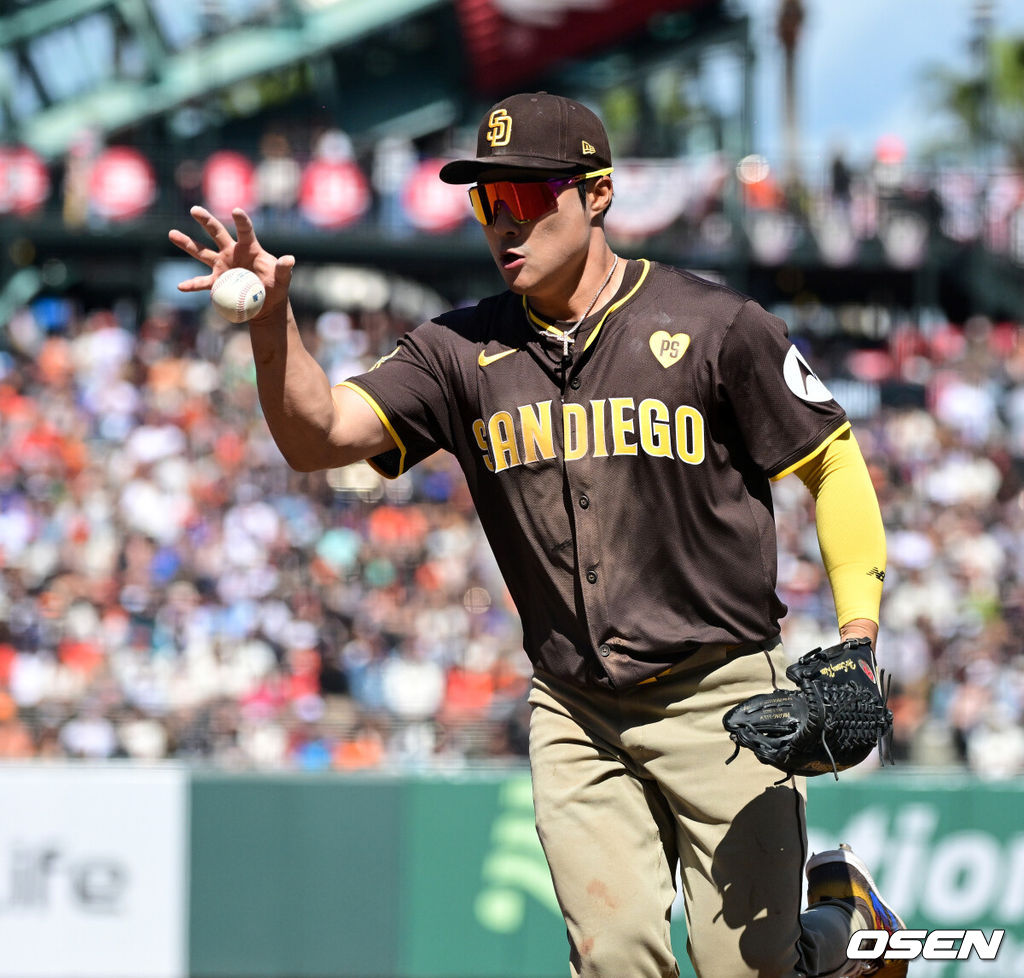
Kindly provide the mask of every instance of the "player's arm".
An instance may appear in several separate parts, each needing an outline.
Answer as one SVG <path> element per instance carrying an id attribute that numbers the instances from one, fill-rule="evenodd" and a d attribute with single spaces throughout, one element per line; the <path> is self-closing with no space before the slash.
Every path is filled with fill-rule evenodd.
<path id="1" fill-rule="evenodd" d="M 251 320 L 250 326 L 259 397 L 269 429 L 284 458 L 293 469 L 306 472 L 343 466 L 394 449 L 395 443 L 377 415 L 361 396 L 344 386 L 332 387 L 322 368 L 305 348 L 289 305 L 283 316 L 279 312 L 268 319 L 263 313 Z"/>
<path id="2" fill-rule="evenodd" d="M 816 528 L 823 561 L 833 593 L 841 636 L 845 639 L 867 637 L 876 645 L 880 604 L 886 559 L 885 535 L 877 497 L 863 456 L 852 432 L 847 428 L 820 451 L 794 470 L 816 500 Z"/>
<path id="3" fill-rule="evenodd" d="M 233 210 L 237 241 L 219 220 L 202 207 L 192 207 L 191 214 L 213 241 L 214 247 L 204 246 L 176 229 L 168 233 L 172 243 L 210 268 L 210 273 L 181 282 L 178 287 L 183 292 L 208 291 L 218 276 L 232 266 L 249 268 L 259 276 L 267 291 L 262 311 L 249 322 L 260 402 L 273 437 L 288 464 L 301 472 L 337 467 L 391 450 L 396 445 L 377 415 L 361 396 L 344 387 L 332 388 L 324 371 L 303 344 L 288 298 L 294 256 L 273 257 L 260 246 L 248 215 L 240 209 Z"/>

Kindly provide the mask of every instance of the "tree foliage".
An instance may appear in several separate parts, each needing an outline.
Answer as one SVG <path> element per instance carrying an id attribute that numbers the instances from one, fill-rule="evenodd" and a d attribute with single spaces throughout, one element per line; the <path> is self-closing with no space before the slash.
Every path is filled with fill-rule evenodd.
<path id="1" fill-rule="evenodd" d="M 934 150 L 972 157 L 982 154 L 989 159 L 994 154 L 1004 162 L 1019 168 L 1024 167 L 1024 37 L 992 38 L 988 45 L 983 67 L 964 74 L 946 66 L 933 66 L 925 73 L 925 82 L 932 108 L 952 120 L 954 124 Z"/>

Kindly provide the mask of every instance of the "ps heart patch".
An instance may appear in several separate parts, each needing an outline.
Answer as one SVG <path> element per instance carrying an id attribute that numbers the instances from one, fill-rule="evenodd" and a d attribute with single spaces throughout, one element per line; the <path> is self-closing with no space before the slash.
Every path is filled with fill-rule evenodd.
<path id="1" fill-rule="evenodd" d="M 690 343 L 690 336 L 684 333 L 677 333 L 671 336 L 666 330 L 659 330 L 651 335 L 649 343 L 653 354 L 662 366 L 666 368 L 679 361 L 687 350 Z"/>

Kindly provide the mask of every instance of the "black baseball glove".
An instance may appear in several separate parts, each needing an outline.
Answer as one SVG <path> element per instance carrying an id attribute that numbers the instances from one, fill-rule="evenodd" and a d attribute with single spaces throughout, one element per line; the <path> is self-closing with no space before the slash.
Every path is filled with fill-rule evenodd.
<path id="1" fill-rule="evenodd" d="M 892 712 L 887 708 L 888 684 L 884 696 L 876 675 L 870 639 L 856 638 L 826 649 L 816 648 L 788 667 L 785 674 L 799 687 L 795 690 L 777 689 L 770 693 L 753 696 L 726 712 L 722 722 L 737 746 L 728 763 L 736 757 L 741 747 L 750 748 L 762 763 L 775 766 L 789 775 L 813 776 L 832 771 L 838 781 L 838 772 L 859 764 L 877 745 L 883 764 L 891 760 Z"/>

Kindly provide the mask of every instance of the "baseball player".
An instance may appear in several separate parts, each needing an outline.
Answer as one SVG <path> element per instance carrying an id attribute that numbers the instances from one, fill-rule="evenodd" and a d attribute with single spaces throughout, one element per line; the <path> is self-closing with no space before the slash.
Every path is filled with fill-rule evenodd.
<path id="1" fill-rule="evenodd" d="M 803 778 L 781 776 L 747 750 L 736 755 L 721 717 L 750 697 L 791 686 L 779 634 L 785 607 L 776 595 L 776 548 L 770 482 L 795 472 L 816 498 L 816 523 L 843 639 L 875 639 L 886 549 L 876 497 L 846 415 L 787 336 L 786 324 L 743 295 L 669 266 L 616 256 L 605 237 L 604 216 L 613 198 L 612 156 L 601 120 L 582 104 L 547 93 L 513 95 L 494 106 L 481 121 L 475 158 L 448 162 L 440 179 L 469 186 L 468 197 L 506 288 L 476 305 L 439 316 L 409 332 L 372 370 L 334 387 L 302 344 L 287 298 L 294 257 L 267 254 L 244 211 L 232 214 L 238 239 L 202 207 L 191 210 L 213 246 L 172 230 L 171 241 L 211 270 L 178 286 L 185 291 L 207 290 L 222 271 L 237 264 L 256 270 L 268 288 L 265 306 L 250 328 L 261 401 L 272 435 L 290 466 L 307 472 L 363 460 L 393 479 L 441 448 L 457 457 L 523 625 L 525 650 L 532 662 L 530 753 L 537 826 L 566 923 L 571 974 L 588 978 L 663 978 L 679 974 L 668 930 L 677 867 L 681 871 L 690 957 L 700 977 L 903 975 L 906 962 L 847 960 L 850 937 L 859 929 L 894 931 L 903 924 L 881 898 L 864 864 L 847 847 L 817 854 L 807 864 L 807 908 L 801 912 L 806 856 Z"/>

